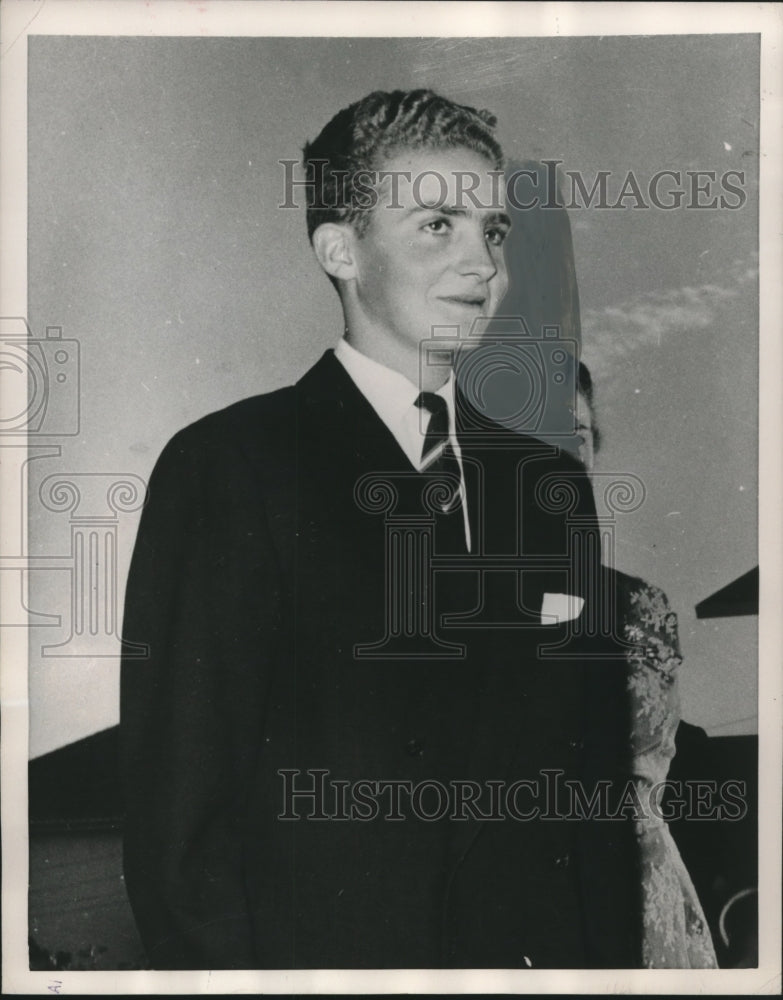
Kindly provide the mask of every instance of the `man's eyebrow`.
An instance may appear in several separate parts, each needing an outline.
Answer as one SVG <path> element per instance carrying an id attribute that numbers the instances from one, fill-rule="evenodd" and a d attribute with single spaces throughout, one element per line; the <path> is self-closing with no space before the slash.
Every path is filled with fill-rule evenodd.
<path id="1" fill-rule="evenodd" d="M 487 221 L 493 224 L 499 223 L 508 227 L 511 228 L 512 224 L 512 220 L 508 214 L 504 212 L 495 212 L 488 217 Z"/>
<path id="2" fill-rule="evenodd" d="M 434 202 L 432 205 L 418 204 L 407 209 L 406 214 L 408 216 L 420 213 L 425 213 L 437 211 L 447 216 L 458 217 L 463 217 L 471 214 L 468 209 L 454 206 L 444 205 Z M 482 221 L 492 224 L 501 224 L 511 228 L 512 221 L 509 215 L 504 212 L 493 212 Z"/>

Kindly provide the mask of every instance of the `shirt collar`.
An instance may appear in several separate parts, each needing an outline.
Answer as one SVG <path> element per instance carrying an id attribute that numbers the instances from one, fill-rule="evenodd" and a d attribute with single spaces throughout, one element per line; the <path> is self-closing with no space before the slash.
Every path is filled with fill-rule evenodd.
<path id="1" fill-rule="evenodd" d="M 427 414 L 414 405 L 421 390 L 406 377 L 359 352 L 343 338 L 335 347 L 335 356 L 343 365 L 349 376 L 374 409 L 394 437 L 414 469 L 420 469 L 422 449 L 428 424 Z M 449 432 L 452 446 L 462 474 L 461 450 L 455 434 L 454 371 L 436 393 L 446 401 L 449 417 Z M 464 479 L 461 486 L 462 512 L 467 550 L 471 552 L 471 531 L 468 515 Z"/>
<path id="2" fill-rule="evenodd" d="M 405 376 L 357 351 L 343 337 L 336 346 L 335 355 L 342 364 L 358 388 L 371 404 L 386 425 L 398 439 L 404 422 L 420 393 L 420 389 Z M 454 376 L 452 372 L 446 382 L 437 390 L 437 394 L 444 398 L 448 406 L 450 434 L 454 432 Z"/>

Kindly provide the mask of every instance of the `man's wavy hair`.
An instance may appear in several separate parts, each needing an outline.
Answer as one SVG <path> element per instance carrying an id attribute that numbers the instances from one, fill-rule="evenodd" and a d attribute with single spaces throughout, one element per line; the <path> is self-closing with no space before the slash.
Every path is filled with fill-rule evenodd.
<path id="1" fill-rule="evenodd" d="M 425 88 L 411 91 L 374 92 L 337 113 L 313 142 L 306 143 L 303 149 L 303 160 L 307 181 L 307 228 L 310 239 L 318 226 L 327 222 L 351 222 L 360 234 L 366 231 L 372 208 L 363 206 L 361 193 L 355 187 L 357 175 L 368 172 L 381 170 L 386 159 L 404 150 L 466 148 L 483 156 L 501 171 L 504 165 L 502 150 L 494 135 L 496 117 L 489 111 L 458 104 Z"/>

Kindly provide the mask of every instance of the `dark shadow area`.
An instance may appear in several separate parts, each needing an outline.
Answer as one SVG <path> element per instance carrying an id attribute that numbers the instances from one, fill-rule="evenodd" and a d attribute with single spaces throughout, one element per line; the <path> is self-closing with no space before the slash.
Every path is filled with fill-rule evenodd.
<path id="1" fill-rule="evenodd" d="M 720 966 L 724 968 L 756 967 L 758 963 L 758 922 L 756 889 L 758 884 L 758 739 L 754 736 L 709 737 L 698 727 L 682 722 L 676 735 L 676 753 L 669 772 L 670 782 L 690 782 L 692 804 L 700 789 L 705 805 L 709 800 L 712 788 L 723 789 L 735 798 L 737 818 L 709 818 L 710 810 L 705 806 L 702 818 L 681 818 L 670 821 L 669 826 L 698 894 L 710 926 Z M 691 807 L 698 817 L 700 806 Z"/>
<path id="2" fill-rule="evenodd" d="M 29 768 L 30 871 L 29 908 L 30 970 L 99 970 L 144 969 L 145 957 L 125 891 L 122 870 L 122 810 L 118 776 L 118 728 L 114 727 L 31 761 Z"/>

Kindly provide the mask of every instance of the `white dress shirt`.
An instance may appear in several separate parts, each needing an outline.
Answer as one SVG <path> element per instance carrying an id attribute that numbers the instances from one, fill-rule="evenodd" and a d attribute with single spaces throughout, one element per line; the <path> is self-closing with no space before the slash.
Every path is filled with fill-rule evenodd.
<path id="1" fill-rule="evenodd" d="M 418 471 L 423 470 L 422 452 L 430 417 L 428 410 L 415 406 L 421 390 L 403 375 L 360 353 L 342 338 L 335 349 L 335 356 L 340 361 L 355 384 L 393 435 L 413 467 Z M 455 432 L 454 372 L 437 392 L 447 403 L 450 442 L 459 466 L 461 483 L 460 490 L 467 551 L 471 551 L 471 537 L 467 509 L 464 474 L 460 449 Z"/>

